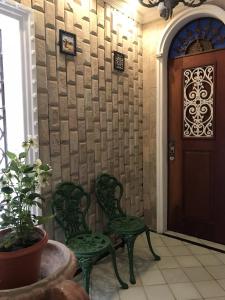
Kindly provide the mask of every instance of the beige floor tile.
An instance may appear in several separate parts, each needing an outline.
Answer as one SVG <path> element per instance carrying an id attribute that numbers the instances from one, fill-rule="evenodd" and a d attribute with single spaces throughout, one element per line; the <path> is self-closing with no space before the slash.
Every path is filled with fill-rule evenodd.
<path id="1" fill-rule="evenodd" d="M 147 300 L 147 296 L 146 295 L 143 287 L 129 287 L 129 289 L 125 290 L 119 290 L 119 292 L 120 300 Z"/>
<path id="2" fill-rule="evenodd" d="M 196 258 L 200 261 L 202 265 L 207 266 L 212 266 L 221 265 L 221 262 L 215 255 L 211 254 L 202 254 L 200 255 L 196 255 Z"/>
<path id="3" fill-rule="evenodd" d="M 141 249 L 137 249 L 134 253 L 134 264 L 138 271 L 141 273 L 149 269 L 152 270 L 158 270 L 157 263 L 153 258 L 152 254 L 151 254 L 149 249 L 145 248 L 139 248 Z M 128 260 L 127 263 L 128 265 Z"/>
<path id="4" fill-rule="evenodd" d="M 125 282 L 129 283 L 130 274 L 129 269 L 129 265 L 127 256 L 125 257 L 121 257 L 121 256 L 117 258 L 117 262 L 119 273 L 121 277 Z M 137 270 L 135 263 L 134 265 L 134 271 L 136 282 L 135 286 L 142 286 L 142 283 L 139 275 L 138 268 Z M 134 262 L 136 261 L 134 258 Z"/>
<path id="5" fill-rule="evenodd" d="M 214 253 L 220 260 L 221 261 L 225 264 L 225 254 L 217 252 L 215 253 L 214 251 Z"/>
<path id="6" fill-rule="evenodd" d="M 161 257 L 161 258 L 160 262 L 159 260 L 157 264 L 160 269 L 175 268 L 179 268 L 179 266 L 177 262 L 174 258 L 175 257 L 164 256 L 166 257 Z"/>
<path id="7" fill-rule="evenodd" d="M 134 256 L 141 257 L 148 260 L 152 258 L 152 254 L 149 248 L 147 247 L 136 247 L 138 248 L 134 249 Z M 127 256 L 127 252 L 126 250 L 126 254 Z"/>
<path id="8" fill-rule="evenodd" d="M 221 266 L 206 266 L 207 271 L 216 279 L 225 279 L 225 266 L 223 265 Z"/>
<path id="9" fill-rule="evenodd" d="M 168 286 L 166 285 L 158 285 L 154 286 L 146 286 L 144 287 L 148 298 L 146 299 L 151 300 L 173 300 L 175 299 Z"/>
<path id="10" fill-rule="evenodd" d="M 191 281 L 195 282 L 202 281 L 206 281 L 213 280 L 213 277 L 204 269 L 206 268 L 200 267 L 194 267 L 190 268 L 184 268 L 184 271 L 188 277 L 189 277 Z"/>
<path id="11" fill-rule="evenodd" d="M 147 248 L 148 246 L 147 240 L 145 236 L 141 235 L 139 235 L 135 241 L 134 247 L 137 248 L 142 247 Z"/>
<path id="12" fill-rule="evenodd" d="M 176 256 L 176 259 L 181 266 L 184 267 L 190 267 L 201 266 L 200 262 L 193 256 Z"/>
<path id="13" fill-rule="evenodd" d="M 172 253 L 169 251 L 168 247 L 164 246 L 156 246 L 155 249 L 154 249 L 156 253 L 160 256 L 172 256 Z"/>
<path id="14" fill-rule="evenodd" d="M 187 244 L 187 246 L 193 254 L 197 255 L 200 254 L 210 254 L 210 250 L 209 250 L 206 248 L 200 246 L 194 245 L 189 244 L 188 246 Z"/>
<path id="15" fill-rule="evenodd" d="M 117 291 L 114 291 L 110 293 L 103 290 L 95 290 L 93 291 L 92 291 L 90 296 L 90 300 L 120 300 L 120 299 L 119 295 Z"/>
<path id="16" fill-rule="evenodd" d="M 108 263 L 104 262 L 106 263 L 99 264 L 93 267 L 91 274 L 91 284 L 93 288 L 100 290 L 103 288 L 104 288 L 109 291 L 115 288 L 115 287 L 119 287 L 120 285 L 115 276 L 111 262 Z M 121 271 L 120 274 L 123 279 L 122 273 Z M 107 276 L 104 275 L 107 274 Z"/>
<path id="17" fill-rule="evenodd" d="M 154 249 L 161 257 L 161 261 L 155 262 L 148 247 L 146 238 L 144 234 L 139 236 L 136 241 L 134 255 L 135 274 L 137 282 L 136 286 L 131 284 L 128 290 L 122 290 L 114 274 L 110 257 L 101 260 L 93 269 L 91 276 L 91 300 L 166 300 L 203 299 L 200 292 L 204 295 L 204 299 L 211 300 L 225 300 L 225 269 L 225 254 L 219 253 L 205 248 L 153 233 L 151 233 L 151 238 Z M 126 247 L 125 250 L 117 249 L 117 258 L 119 273 L 122 279 L 129 283 L 129 267 Z M 80 280 L 81 283 L 81 274 L 75 277 L 75 281 Z"/>
<path id="18" fill-rule="evenodd" d="M 162 237 L 162 234 L 161 234 L 154 232 L 150 232 L 151 239 L 152 237 L 153 239 L 156 238 L 157 239 Z"/>
<path id="19" fill-rule="evenodd" d="M 187 282 L 191 281 L 189 279 L 183 271 L 182 269 L 166 269 L 161 271 L 166 281 L 167 282 L 171 284 L 174 283 L 180 283 Z"/>
<path id="20" fill-rule="evenodd" d="M 178 240 L 179 239 L 175 239 L 165 236 L 163 236 L 162 239 L 164 243 L 168 246 L 179 246 L 183 245 L 182 241 Z"/>
<path id="21" fill-rule="evenodd" d="M 207 281 L 195 282 L 194 284 L 200 293 L 204 298 L 211 297 L 216 297 L 225 296 L 225 292 L 219 284 L 214 280 L 212 281 Z"/>
<path id="22" fill-rule="evenodd" d="M 153 247 L 158 246 L 166 246 L 162 239 L 163 238 L 153 239 L 151 237 L 151 242 L 153 246 Z"/>
<path id="23" fill-rule="evenodd" d="M 149 260 L 149 261 L 139 259 L 141 258 L 136 258 L 134 261 L 134 263 L 135 267 L 140 274 L 147 271 L 148 270 L 152 270 L 150 271 L 157 270 L 158 270 L 158 267 L 157 262 Z"/>
<path id="24" fill-rule="evenodd" d="M 149 285 L 164 284 L 165 282 L 164 277 L 163 279 L 162 273 L 158 270 L 147 270 L 146 272 L 140 273 L 141 280 L 144 286 L 145 285 Z"/>
<path id="25" fill-rule="evenodd" d="M 218 280 L 218 282 L 223 288 L 225 291 L 225 279 L 222 279 Z"/>
<path id="26" fill-rule="evenodd" d="M 172 246 L 168 247 L 170 252 L 175 256 L 189 255 L 193 255 L 192 254 L 188 248 L 189 247 L 187 247 L 183 245 L 181 246 Z"/>
<path id="27" fill-rule="evenodd" d="M 176 284 L 171 284 L 169 285 L 171 289 L 177 300 L 184 300 L 197 299 L 201 298 L 201 296 L 197 290 L 192 283 L 178 283 Z"/>
<path id="28" fill-rule="evenodd" d="M 153 261 L 154 259 L 152 254 L 150 250 L 148 249 L 150 248 L 148 248 L 142 247 L 144 248 L 140 248 L 134 249 L 134 259 L 138 259 L 140 258 L 147 261 Z M 126 255 L 127 257 L 127 252 Z"/>

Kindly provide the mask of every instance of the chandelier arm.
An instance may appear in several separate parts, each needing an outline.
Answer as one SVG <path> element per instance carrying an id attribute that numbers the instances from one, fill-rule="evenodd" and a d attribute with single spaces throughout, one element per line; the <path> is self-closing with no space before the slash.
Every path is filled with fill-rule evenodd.
<path id="1" fill-rule="evenodd" d="M 158 6 L 159 3 L 165 1 L 163 0 L 139 0 L 140 4 L 145 7 L 149 8 Z M 147 1 L 148 3 L 145 2 Z"/>
<path id="2" fill-rule="evenodd" d="M 178 2 L 182 2 L 185 6 L 191 7 L 194 8 L 192 7 L 197 7 L 201 5 L 202 4 L 208 0 L 181 0 Z"/>

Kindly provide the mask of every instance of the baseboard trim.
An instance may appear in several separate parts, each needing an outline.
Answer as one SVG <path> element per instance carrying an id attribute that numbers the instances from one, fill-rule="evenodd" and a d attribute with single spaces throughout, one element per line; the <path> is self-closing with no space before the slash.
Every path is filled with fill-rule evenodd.
<path id="1" fill-rule="evenodd" d="M 167 236 L 171 238 L 172 238 L 185 242 L 198 246 L 211 250 L 219 252 L 225 254 L 225 251 L 221 249 L 216 248 L 211 246 L 206 245 L 198 242 L 192 241 L 188 239 L 182 238 L 171 234 L 165 233 L 164 233 L 161 235 Z"/>

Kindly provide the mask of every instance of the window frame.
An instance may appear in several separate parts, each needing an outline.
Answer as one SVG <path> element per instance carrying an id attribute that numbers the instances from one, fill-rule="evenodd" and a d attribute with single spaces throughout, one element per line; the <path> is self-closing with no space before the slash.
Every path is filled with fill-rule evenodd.
<path id="1" fill-rule="evenodd" d="M 19 22 L 21 37 L 21 53 L 22 75 L 21 73 L 22 81 L 23 104 L 24 122 L 24 138 L 30 136 L 38 138 L 38 120 L 37 97 L 37 88 L 36 65 L 35 40 L 35 36 L 34 19 L 32 14 L 32 10 L 22 5 L 17 3 L 7 2 L 0 2 L 0 14 L 3 14 L 18 20 Z M 30 151 L 29 161 L 34 162 L 38 157 L 38 151 Z"/>

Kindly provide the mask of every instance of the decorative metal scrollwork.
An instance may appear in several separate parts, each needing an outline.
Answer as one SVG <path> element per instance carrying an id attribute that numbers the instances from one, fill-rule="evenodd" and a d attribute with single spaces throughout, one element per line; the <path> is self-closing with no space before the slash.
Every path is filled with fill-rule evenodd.
<path id="1" fill-rule="evenodd" d="M 161 2 L 168 3 L 166 2 L 171 3 L 171 6 L 175 7 L 177 5 L 181 2 L 182 3 L 187 6 L 191 7 L 195 7 L 199 6 L 205 2 L 207 0 L 139 0 L 140 3 L 144 6 L 150 8 L 156 6 Z"/>
<path id="2" fill-rule="evenodd" d="M 217 19 L 213 18 L 206 17 L 194 20 L 185 25 L 176 35 L 172 41 L 169 53 L 169 58 L 172 59 L 190 54 L 200 53 L 202 52 L 209 51 L 215 49 L 225 49 L 225 26 L 223 22 Z"/>
<path id="3" fill-rule="evenodd" d="M 160 15 L 163 19 L 167 20 L 172 17 L 173 13 L 173 9 L 180 3 L 182 3 L 186 6 L 191 7 L 195 7 L 199 6 L 205 2 L 207 0 L 139 0 L 140 3 L 145 7 L 150 8 L 154 7 L 158 5 L 158 10 L 159 8 Z"/>
<path id="4" fill-rule="evenodd" d="M 208 65 L 208 66 L 193 68 L 195 69 L 186 69 L 184 72 L 184 126 L 184 137 L 190 138 L 191 137 L 206 137 L 211 138 L 214 134 L 213 122 L 214 106 L 214 82 L 213 84 L 215 70 L 213 65 Z"/>

